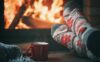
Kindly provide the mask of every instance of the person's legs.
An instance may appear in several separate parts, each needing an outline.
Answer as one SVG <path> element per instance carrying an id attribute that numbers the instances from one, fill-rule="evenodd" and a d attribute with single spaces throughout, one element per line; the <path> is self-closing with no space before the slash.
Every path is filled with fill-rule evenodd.
<path id="1" fill-rule="evenodd" d="M 75 34 L 69 30 L 67 26 L 63 24 L 55 24 L 51 29 L 51 34 L 54 40 L 59 43 L 65 46 L 66 47 L 68 47 L 66 48 L 72 50 L 73 46 L 72 48 L 72 43 L 75 36 Z"/>
<path id="2" fill-rule="evenodd" d="M 99 53 L 97 52 L 100 52 L 99 50 L 100 48 L 96 48 L 100 46 L 98 45 L 100 42 L 99 41 L 100 39 L 98 37 L 100 34 L 100 30 L 97 29 L 92 27 L 88 21 L 88 20 L 83 14 L 80 10 L 80 8 L 78 4 L 77 5 L 77 1 L 76 3 L 74 0 L 72 1 L 71 1 L 65 4 L 64 9 L 63 15 L 64 17 L 65 23 L 71 31 L 75 33 L 77 37 L 78 36 L 81 40 L 81 43 L 85 46 L 81 49 L 84 50 L 80 52 L 84 52 L 83 55 L 85 53 L 88 57 L 92 59 L 96 59 L 98 56 L 100 60 L 100 55 L 98 55 Z"/>
<path id="3" fill-rule="evenodd" d="M 54 25 L 51 29 L 51 34 L 54 40 L 58 41 L 57 42 L 62 44 L 68 48 L 71 49 L 73 48 L 77 53 L 78 54 L 81 56 L 86 56 L 91 59 L 96 60 L 100 60 L 100 55 L 98 55 L 100 51 L 98 50 L 100 50 L 99 45 L 100 42 L 98 41 L 100 40 L 98 36 L 100 35 L 100 30 L 98 30 L 92 27 L 88 21 L 88 20 L 82 13 L 81 11 L 80 13 L 80 8 L 78 4 L 74 1 L 73 1 L 66 3 L 64 7 L 63 17 L 64 16 L 65 25 L 62 25 L 58 24 Z M 72 48 L 69 48 L 70 47 Z"/>

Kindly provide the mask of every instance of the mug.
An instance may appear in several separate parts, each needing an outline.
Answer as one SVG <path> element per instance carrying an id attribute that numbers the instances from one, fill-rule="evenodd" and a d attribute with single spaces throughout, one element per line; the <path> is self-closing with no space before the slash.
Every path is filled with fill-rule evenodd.
<path id="1" fill-rule="evenodd" d="M 33 42 L 32 44 L 31 42 L 31 46 L 30 49 L 31 47 L 30 52 L 31 50 L 30 55 L 30 56 L 33 60 L 38 61 L 47 61 L 48 59 L 48 43 L 46 42 Z"/>

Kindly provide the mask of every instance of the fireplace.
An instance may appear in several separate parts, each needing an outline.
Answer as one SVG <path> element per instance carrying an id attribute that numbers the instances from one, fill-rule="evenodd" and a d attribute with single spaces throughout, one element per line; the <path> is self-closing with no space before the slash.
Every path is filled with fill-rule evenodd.
<path id="1" fill-rule="evenodd" d="M 0 41 L 6 43 L 19 43 L 28 42 L 41 40 L 43 41 L 47 41 L 51 43 L 52 44 L 53 44 L 52 42 L 54 41 L 51 36 L 50 32 L 50 28 L 51 28 L 53 24 L 63 24 L 63 18 L 62 14 L 63 10 L 63 5 L 69 0 L 0 0 L 1 1 L 0 3 L 2 4 L 0 8 L 0 12 L 2 12 L 2 14 L 0 16 L 0 30 L 1 28 L 0 33 Z M 79 1 L 81 0 L 76 0 L 76 2 L 79 2 L 81 7 L 83 6 L 83 0 Z M 42 10 L 43 9 L 45 10 Z"/>
<path id="2" fill-rule="evenodd" d="M 2 40 L 9 40 L 9 41 L 15 38 L 18 40 L 19 38 L 23 39 L 35 37 L 39 34 L 38 33 L 45 33 L 47 33 L 42 35 L 46 35 L 46 34 L 50 36 L 50 27 L 51 28 L 53 24 L 63 24 L 63 18 L 62 14 L 63 10 L 63 5 L 68 1 L 66 0 L 1 0 L 2 7 L 0 7 L 1 9 L 2 14 L 0 20 L 1 20 L 0 23 L 1 21 L 0 28 L 3 30 L 0 30 L 1 31 L 0 34 L 1 34 L 0 36 Z M 76 2 L 80 2 L 81 7 L 83 2 L 79 0 L 76 0 Z M 39 32 L 37 33 L 35 32 Z M 49 34 L 47 34 L 48 32 Z M 25 36 L 27 37 L 24 37 Z"/>
<path id="3" fill-rule="evenodd" d="M 50 32 L 50 28 L 51 28 L 53 24 L 62 24 L 63 22 L 63 15 L 62 17 L 63 7 L 64 3 L 68 2 L 65 0 L 2 0 L 3 5 L 2 3 L 2 5 L 3 9 L 2 7 L 3 14 L 2 12 L 2 17 L 1 21 L 2 21 L 1 25 L 2 29 L 0 33 L 1 35 L 0 34 L 1 41 L 10 41 L 6 43 L 8 43 L 12 41 L 18 42 L 19 40 L 24 41 L 30 40 L 28 41 L 35 40 L 39 40 L 43 39 L 41 40 L 45 39 L 43 40 L 47 39 L 44 37 L 51 37 Z M 49 1 L 49 5 L 48 3 Z"/>

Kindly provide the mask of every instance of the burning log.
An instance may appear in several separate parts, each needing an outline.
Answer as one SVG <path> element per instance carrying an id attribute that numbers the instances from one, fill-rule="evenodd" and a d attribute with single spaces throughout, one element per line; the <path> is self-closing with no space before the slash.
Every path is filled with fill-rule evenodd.
<path id="1" fill-rule="evenodd" d="M 19 23 L 20 19 L 23 15 L 26 9 L 26 7 L 24 3 L 20 8 L 19 12 L 17 13 L 10 26 L 9 25 L 9 29 L 14 29 L 17 24 Z"/>
<path id="2" fill-rule="evenodd" d="M 22 18 L 22 22 L 28 26 L 33 28 L 34 26 L 34 22 L 33 21 L 35 20 L 31 20 L 33 19 L 29 16 L 23 16 Z"/>
<path id="3" fill-rule="evenodd" d="M 25 12 L 28 7 L 28 6 L 32 6 L 33 2 L 33 0 L 25 0 L 24 5 L 23 3 L 21 7 L 20 8 L 20 9 L 14 18 L 10 26 L 9 25 L 9 29 L 14 29 L 15 27 L 15 25 L 16 27 L 19 22 L 21 17 L 22 19 L 22 15 L 23 16 Z"/>
<path id="4" fill-rule="evenodd" d="M 51 26 L 55 23 L 51 23 L 45 20 L 42 20 L 37 18 L 33 18 L 30 16 L 23 16 L 22 18 L 22 22 L 28 26 L 28 27 L 33 28 L 51 28 Z"/>

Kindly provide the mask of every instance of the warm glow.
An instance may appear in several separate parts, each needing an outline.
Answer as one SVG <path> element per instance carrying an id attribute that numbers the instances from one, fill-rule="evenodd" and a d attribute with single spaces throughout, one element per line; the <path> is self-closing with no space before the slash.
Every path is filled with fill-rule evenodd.
<path id="1" fill-rule="evenodd" d="M 11 23 L 19 9 L 22 4 L 22 0 L 4 0 L 4 7 L 5 5 L 4 12 L 5 19 L 6 25 L 5 23 L 5 28 L 8 29 Z"/>
<path id="2" fill-rule="evenodd" d="M 21 18 L 20 19 L 20 20 L 15 28 L 16 29 L 28 29 L 36 27 L 39 28 L 46 28 L 44 27 L 48 28 L 49 27 L 50 28 L 52 24 L 54 24 L 58 23 L 59 24 L 60 22 L 60 25 L 63 21 L 62 14 L 61 16 L 61 11 L 63 11 L 63 0 L 33 0 L 35 1 L 31 4 L 28 4 L 27 9 L 26 8 L 25 12 L 23 16 L 26 16 L 30 18 L 26 20 L 26 21 Z M 6 23 L 5 28 L 6 29 L 8 29 L 13 20 L 15 16 L 18 12 L 23 3 L 24 2 L 27 0 L 4 0 L 5 4 L 4 2 L 5 8 L 4 14 Z M 31 24 L 29 25 L 30 24 L 25 24 L 27 22 Z M 51 4 L 48 3 L 51 2 Z M 44 4 L 45 3 L 47 4 Z M 47 5 L 48 4 L 50 5 Z"/>

